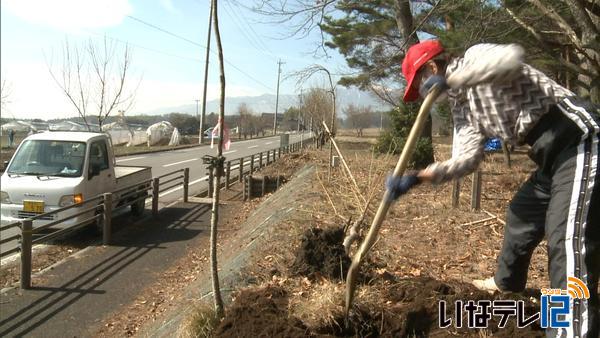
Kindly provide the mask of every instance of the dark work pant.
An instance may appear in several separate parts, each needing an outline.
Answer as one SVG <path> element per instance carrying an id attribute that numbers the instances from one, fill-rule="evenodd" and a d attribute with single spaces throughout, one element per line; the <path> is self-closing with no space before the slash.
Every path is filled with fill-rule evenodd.
<path id="1" fill-rule="evenodd" d="M 509 206 L 503 244 L 498 260 L 495 282 L 501 290 L 520 292 L 525 289 L 528 268 L 533 251 L 543 238 L 547 239 L 549 275 L 552 288 L 567 289 L 568 277 L 579 278 L 590 290 L 590 299 L 573 299 L 568 319 L 571 323 L 570 327 L 559 332 L 554 329 L 548 331 L 548 337 L 599 337 L 599 320 L 598 280 L 600 272 L 600 189 L 599 150 L 600 119 L 597 110 L 573 99 L 565 99 L 544 116 L 528 136 L 528 142 L 532 146 L 530 156 L 538 165 L 537 169 L 515 195 Z"/>

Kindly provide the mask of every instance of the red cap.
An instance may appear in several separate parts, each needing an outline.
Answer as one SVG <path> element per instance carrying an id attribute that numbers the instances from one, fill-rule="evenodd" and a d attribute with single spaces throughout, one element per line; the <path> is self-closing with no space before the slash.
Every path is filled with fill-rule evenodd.
<path id="1" fill-rule="evenodd" d="M 444 48 L 438 40 L 426 40 L 414 45 L 409 48 L 402 63 L 402 72 L 405 77 L 407 84 L 403 100 L 404 102 L 408 102 L 417 100 L 419 96 L 418 89 L 413 87 L 413 82 L 416 75 L 422 65 L 444 51 Z"/>

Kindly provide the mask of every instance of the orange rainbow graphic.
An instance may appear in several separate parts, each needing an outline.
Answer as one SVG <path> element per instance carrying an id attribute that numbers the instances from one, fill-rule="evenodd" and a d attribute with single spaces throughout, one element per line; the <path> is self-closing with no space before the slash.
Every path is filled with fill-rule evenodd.
<path id="1" fill-rule="evenodd" d="M 574 299 L 587 299 L 590 297 L 590 293 L 588 287 L 579 279 L 575 277 L 568 277 L 567 290 L 568 294 Z"/>

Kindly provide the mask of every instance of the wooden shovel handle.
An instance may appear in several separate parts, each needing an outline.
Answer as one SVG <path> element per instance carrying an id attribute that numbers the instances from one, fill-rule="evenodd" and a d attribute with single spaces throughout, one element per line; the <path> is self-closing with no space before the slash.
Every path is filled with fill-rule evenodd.
<path id="1" fill-rule="evenodd" d="M 368 232 L 363 242 L 354 256 L 347 275 L 346 284 L 346 293 L 345 314 L 347 322 L 350 309 L 353 301 L 357 276 L 363 259 L 374 243 L 376 239 L 382 223 L 386 216 L 388 210 L 392 203 L 390 199 L 390 192 L 386 189 L 382 200 Z M 419 110 L 416 120 L 409 134 L 401 155 L 393 172 L 393 177 L 402 176 L 414 152 L 417 142 L 421 135 L 430 110 L 433 104 L 442 91 L 440 87 L 436 85 L 430 92 L 425 99 Z"/>

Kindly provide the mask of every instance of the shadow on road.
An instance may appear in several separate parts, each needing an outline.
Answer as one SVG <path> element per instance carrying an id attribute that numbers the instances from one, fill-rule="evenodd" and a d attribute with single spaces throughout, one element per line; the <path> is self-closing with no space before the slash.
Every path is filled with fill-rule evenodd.
<path id="1" fill-rule="evenodd" d="M 156 218 L 131 227 L 124 228 L 114 236 L 111 247 L 96 246 L 82 252 L 77 258 L 71 258 L 64 264 L 59 265 L 42 277 L 34 278 L 34 284 L 41 284 L 29 290 L 14 290 L 2 295 L 0 322 L 0 336 L 19 336 L 29 334 L 49 336 L 67 336 L 80 335 L 81 331 L 64 330 L 60 328 L 74 327 L 82 331 L 106 315 L 105 311 L 114 301 L 114 297 L 124 297 L 120 301 L 124 303 L 128 301 L 127 297 L 133 297 L 129 291 L 138 290 L 164 266 L 184 252 L 186 246 L 180 243 L 190 241 L 208 229 L 210 218 L 210 205 L 193 205 L 189 204 L 166 209 Z M 80 323 L 66 325 L 65 321 L 76 320 Z M 163 253 L 159 251 L 171 251 L 171 253 Z"/>

